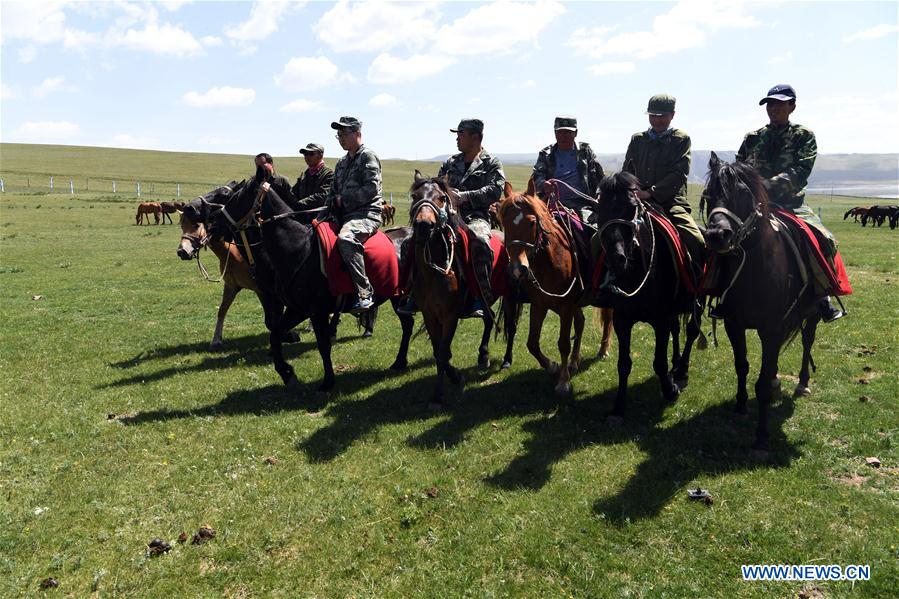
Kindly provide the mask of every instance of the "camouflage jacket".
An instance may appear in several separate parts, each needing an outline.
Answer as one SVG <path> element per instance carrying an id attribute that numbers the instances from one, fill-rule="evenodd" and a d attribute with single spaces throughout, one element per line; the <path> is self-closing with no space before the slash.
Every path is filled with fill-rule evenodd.
<path id="1" fill-rule="evenodd" d="M 475 218 L 489 221 L 489 215 L 488 211 L 491 204 L 498 202 L 502 196 L 505 184 L 505 177 L 502 165 L 498 158 L 493 157 L 482 148 L 480 152 L 466 171 L 464 154 L 460 153 L 452 156 L 444 162 L 439 171 L 438 176 L 448 175 L 450 186 L 459 190 L 461 199 L 460 210 L 462 218 L 467 222 Z"/>
<path id="2" fill-rule="evenodd" d="M 746 135 L 740 148 L 736 155 L 736 160 L 747 163 L 754 168 L 767 180 L 766 184 L 771 200 L 784 207 L 794 209 L 804 204 L 805 189 L 817 156 L 817 147 L 814 132 L 800 125 L 789 123 L 780 127 L 768 125 Z"/>
<path id="3" fill-rule="evenodd" d="M 636 176 L 652 194 L 653 200 L 667 210 L 675 203 L 690 211 L 690 207 L 687 201 L 687 180 L 690 168 L 691 156 L 691 140 L 685 131 L 673 129 L 654 139 L 650 135 L 649 130 L 636 133 L 631 138 L 624 160 L 624 169 Z"/>
<path id="4" fill-rule="evenodd" d="M 577 170 L 583 182 L 587 195 L 597 198 L 599 190 L 599 184 L 604 175 L 603 170 L 594 152 L 587 142 L 578 143 L 577 152 Z M 552 144 L 541 150 L 533 169 L 532 176 L 539 196 L 543 198 L 543 186 L 546 180 L 554 178 L 556 169 L 556 154 L 557 144 Z"/>
<path id="5" fill-rule="evenodd" d="M 352 219 L 365 218 L 381 223 L 381 208 L 382 204 L 381 189 L 381 163 L 376 154 L 362 144 L 354 156 L 346 155 L 339 160 L 334 171 L 333 183 L 326 199 L 327 214 L 337 217 L 341 223 Z M 340 198 L 339 206 L 336 199 Z"/>
<path id="6" fill-rule="evenodd" d="M 308 210 L 324 206 L 328 194 L 332 186 L 334 176 L 334 172 L 328 167 L 323 165 L 321 169 L 315 174 L 311 174 L 307 168 L 298 179 L 291 191 L 296 199 L 296 210 Z"/>

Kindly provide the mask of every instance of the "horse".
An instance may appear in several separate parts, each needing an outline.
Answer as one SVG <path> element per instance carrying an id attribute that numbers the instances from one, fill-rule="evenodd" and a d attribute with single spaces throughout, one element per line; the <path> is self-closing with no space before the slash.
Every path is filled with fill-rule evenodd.
<path id="1" fill-rule="evenodd" d="M 332 340 L 328 320 L 330 314 L 348 310 L 351 302 L 346 301 L 346 296 L 336 297 L 330 293 L 328 281 L 321 268 L 323 255 L 315 228 L 291 218 L 292 208 L 266 183 L 260 184 L 254 181 L 229 194 L 223 194 L 224 206 L 213 214 L 213 235 L 225 230 L 242 239 L 241 252 L 250 264 L 254 277 L 267 299 L 265 309 L 266 326 L 270 329 L 270 351 L 275 369 L 285 384 L 292 387 L 298 385 L 294 368 L 283 359 L 282 335 L 304 319 L 310 318 L 323 365 L 324 375 L 317 391 L 327 394 L 335 387 L 335 378 L 331 356 Z M 408 366 L 407 356 L 413 323 L 412 317 L 398 314 L 402 328 L 402 341 L 391 369 L 402 370 Z M 375 296 L 375 304 L 391 299 L 395 311 L 399 298 Z M 253 246 L 250 235 L 258 241 Z"/>
<path id="2" fill-rule="evenodd" d="M 706 240 L 720 264 L 720 275 L 726 286 L 722 299 L 724 326 L 733 349 L 735 371 L 737 376 L 736 413 L 747 413 L 746 380 L 749 368 L 747 357 L 746 329 L 756 329 L 761 342 L 761 364 L 755 390 L 758 406 L 758 421 L 753 449 L 766 451 L 768 440 L 768 412 L 773 392 L 780 384 L 777 378 L 779 353 L 783 347 L 801 331 L 803 351 L 801 368 L 794 396 L 809 395 L 809 366 L 814 367 L 811 351 L 820 317 L 813 286 L 805 281 L 803 264 L 796 254 L 794 243 L 781 223 L 772 219 L 763 179 L 751 166 L 741 162 L 725 163 L 712 153 L 709 164 L 706 192 L 708 198 Z"/>
<path id="3" fill-rule="evenodd" d="M 630 351 L 632 328 L 636 322 L 646 322 L 653 328 L 655 336 L 653 367 L 665 401 L 674 402 L 688 383 L 689 363 L 693 344 L 700 334 L 699 319 L 702 310 L 696 287 L 685 283 L 677 264 L 677 259 L 663 229 L 668 221 L 659 210 L 637 197 L 637 191 L 642 189 L 641 182 L 633 174 L 623 171 L 603 178 L 600 184 L 600 200 L 596 214 L 597 236 L 602 248 L 605 276 L 600 287 L 600 297 L 613 308 L 613 324 L 619 344 L 617 394 L 610 418 L 621 419 L 626 411 L 628 381 L 632 366 Z M 687 315 L 686 335 L 683 352 L 679 348 L 679 315 Z M 671 368 L 668 367 L 668 346 L 670 338 L 673 346 Z"/>
<path id="4" fill-rule="evenodd" d="M 465 377 L 451 363 L 451 345 L 460 319 L 465 309 L 467 290 L 460 275 L 462 270 L 461 259 L 456 250 L 465 226 L 457 210 L 458 196 L 444 178 L 427 178 L 416 169 L 410 192 L 411 201 L 410 218 L 412 229 L 411 242 L 414 248 L 413 269 L 413 292 L 424 318 L 425 325 L 431 340 L 437 369 L 437 381 L 430 404 L 431 409 L 440 409 L 443 405 L 444 376 L 448 377 L 453 384 L 462 385 Z M 511 367 L 516 304 L 514 296 L 509 294 L 502 299 L 507 345 L 502 368 Z M 489 368 L 489 340 L 493 319 L 488 310 L 483 319 L 484 327 L 478 354 L 478 366 L 483 370 Z"/>
<path id="5" fill-rule="evenodd" d="M 512 279 L 522 284 L 531 301 L 529 329 L 527 347 L 542 368 L 558 379 L 554 391 L 560 397 L 568 395 L 571 391 L 570 375 L 580 367 L 580 350 L 585 320 L 580 302 L 588 289 L 579 270 L 578 258 L 574 239 L 556 220 L 544 202 L 537 197 L 532 178 L 524 194 L 515 193 L 511 185 L 506 181 L 503 198 L 498 209 L 498 217 L 505 231 L 507 251 L 510 259 L 509 272 Z M 558 341 L 561 363 L 552 362 L 541 350 L 540 337 L 544 320 L 549 309 L 559 314 L 561 324 Z M 611 335 L 608 312 L 603 313 L 603 344 L 599 353 L 607 354 Z M 571 341 L 572 323 L 575 331 L 573 348 Z"/>
<path id="6" fill-rule="evenodd" d="M 176 201 L 177 202 L 160 202 L 161 215 L 162 219 L 162 224 L 165 224 L 165 220 L 168 219 L 169 223 L 174 224 L 169 214 L 173 214 L 183 210 L 185 203 Z"/>
<path id="7" fill-rule="evenodd" d="M 388 226 L 393 225 L 395 221 L 396 207 L 390 204 L 382 204 L 381 211 L 382 221 L 385 227 Z"/>
<path id="8" fill-rule="evenodd" d="M 161 205 L 157 202 L 142 202 L 137 206 L 136 221 L 136 225 L 140 225 L 143 224 L 143 217 L 146 216 L 148 226 L 150 223 L 149 217 L 151 213 L 155 219 L 155 224 L 159 225 L 160 221 Z"/>
<path id="9" fill-rule="evenodd" d="M 871 207 L 865 207 L 857 206 L 850 209 L 844 213 L 843 220 L 847 220 L 848 216 L 854 216 L 854 222 L 859 222 L 859 218 L 865 216 L 869 211 Z"/>

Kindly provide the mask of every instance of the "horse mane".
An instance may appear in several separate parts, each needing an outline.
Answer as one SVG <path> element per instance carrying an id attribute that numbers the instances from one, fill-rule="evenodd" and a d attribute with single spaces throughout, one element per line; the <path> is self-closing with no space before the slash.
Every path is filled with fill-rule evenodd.
<path id="1" fill-rule="evenodd" d="M 623 191 L 626 192 L 634 188 L 639 188 L 642 184 L 640 180 L 632 173 L 623 170 L 604 177 L 600 183 L 600 198 L 610 197 L 615 197 Z"/>
<path id="2" fill-rule="evenodd" d="M 707 186 L 710 196 L 716 197 L 720 196 L 724 198 L 725 202 L 729 201 L 736 202 L 736 189 L 739 182 L 745 185 L 758 203 L 760 211 L 766 219 L 770 216 L 769 198 L 764 179 L 753 167 L 746 163 L 738 161 L 731 163 L 721 161 L 716 167 L 711 167 L 707 176 Z M 707 212 L 712 208 L 708 206 Z"/>
<path id="3" fill-rule="evenodd" d="M 556 222 L 549 210 L 547 203 L 535 195 L 531 196 L 524 192 L 521 192 L 504 198 L 500 203 L 497 216 L 502 220 L 505 212 L 511 206 L 515 206 L 520 210 L 524 208 L 529 208 L 538 216 L 545 226 L 551 226 Z"/>
<path id="4" fill-rule="evenodd" d="M 445 178 L 441 177 L 425 177 L 414 181 L 410 188 L 410 195 L 414 194 L 417 190 L 429 183 L 437 185 L 440 189 L 450 200 L 453 210 L 447 214 L 447 220 L 452 227 L 458 229 L 466 226 L 460 215 L 459 209 L 453 200 L 455 196 L 451 191 L 450 187 Z M 410 207 L 410 209 L 415 205 L 414 201 Z"/>

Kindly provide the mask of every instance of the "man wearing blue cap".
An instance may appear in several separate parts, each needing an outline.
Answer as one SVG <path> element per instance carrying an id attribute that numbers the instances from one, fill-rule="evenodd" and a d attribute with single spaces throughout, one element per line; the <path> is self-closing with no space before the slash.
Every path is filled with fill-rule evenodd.
<path id="1" fill-rule="evenodd" d="M 769 124 L 757 130 L 747 133 L 735 158 L 752 166 L 766 181 L 766 187 L 771 201 L 790 211 L 813 228 L 818 235 L 822 251 L 832 267 L 836 248 L 835 238 L 813 211 L 804 203 L 806 186 L 817 156 L 817 147 L 814 133 L 803 126 L 790 122 L 790 116 L 796 108 L 796 92 L 792 86 L 785 84 L 777 84 L 758 103 L 765 106 L 769 120 Z M 829 297 L 824 296 L 819 303 L 822 319 L 827 323 L 844 316 L 844 312 L 831 305 Z"/>

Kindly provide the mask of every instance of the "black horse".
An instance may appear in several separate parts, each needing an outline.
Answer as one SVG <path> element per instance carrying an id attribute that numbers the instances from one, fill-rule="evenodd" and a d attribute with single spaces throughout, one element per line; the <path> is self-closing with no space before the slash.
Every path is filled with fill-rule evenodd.
<path id="1" fill-rule="evenodd" d="M 261 185 L 253 183 L 219 195 L 224 206 L 213 215 L 213 235 L 229 230 L 236 239 L 242 240 L 241 252 L 251 265 L 256 282 L 272 297 L 265 309 L 266 326 L 270 329 L 271 354 L 275 368 L 285 384 L 294 386 L 297 381 L 294 369 L 283 359 L 281 334 L 308 317 L 311 321 L 324 369 L 324 377 L 318 390 L 325 393 L 334 388 L 335 380 L 331 359 L 331 330 L 328 323 L 328 315 L 348 310 L 350 302 L 332 295 L 320 266 L 320 248 L 314 228 L 290 217 L 292 210 L 278 195 L 273 187 L 264 192 Z M 404 369 L 407 365 L 407 353 L 413 325 L 411 316 L 398 315 L 402 326 L 402 338 L 397 356 L 391 369 Z M 389 298 L 375 297 L 377 305 Z M 398 300 L 390 298 L 396 308 Z"/>
<path id="2" fill-rule="evenodd" d="M 646 322 L 653 327 L 655 334 L 655 350 L 653 364 L 665 401 L 674 401 L 688 382 L 689 361 L 693 344 L 700 333 L 699 322 L 701 308 L 696 295 L 682 283 L 668 244 L 656 218 L 662 216 L 655 208 L 637 197 L 636 192 L 641 188 L 639 180 L 630 173 L 620 172 L 604 178 L 600 184 L 600 199 L 597 211 L 597 234 L 605 254 L 605 277 L 600 288 L 600 304 L 613 308 L 613 326 L 619 341 L 618 373 L 619 383 L 615 404 L 611 416 L 622 417 L 625 413 L 628 378 L 633 364 L 630 356 L 631 332 L 635 322 Z M 683 352 L 679 349 L 679 317 L 682 313 L 689 315 Z M 668 369 L 668 337 L 673 340 L 672 369 Z"/>
<path id="3" fill-rule="evenodd" d="M 767 193 L 761 177 L 752 167 L 740 162 L 730 164 L 722 161 L 712 152 L 707 185 L 708 208 L 706 241 L 717 254 L 722 280 L 719 284 L 724 290 L 721 302 L 725 328 L 733 349 L 737 377 L 736 412 L 747 413 L 746 380 L 749 368 L 745 330 L 756 329 L 762 345 L 761 367 L 755 387 L 759 413 L 754 449 L 766 450 L 768 438 L 768 412 L 773 390 L 780 387 L 777 377 L 779 353 L 784 345 L 801 331 L 803 348 L 802 365 L 794 396 L 809 394 L 809 366 L 814 367 L 811 351 L 820 317 L 813 286 L 802 273 L 803 266 L 797 257 L 787 232 L 777 232 L 770 215 Z"/>

